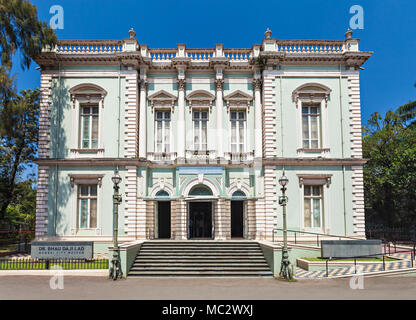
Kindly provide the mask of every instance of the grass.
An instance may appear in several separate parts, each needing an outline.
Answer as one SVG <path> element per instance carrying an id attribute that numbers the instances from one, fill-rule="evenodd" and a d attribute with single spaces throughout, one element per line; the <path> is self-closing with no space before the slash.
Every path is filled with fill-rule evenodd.
<path id="1" fill-rule="evenodd" d="M 65 270 L 88 269 L 108 269 L 108 261 L 106 258 L 104 261 L 100 261 L 74 262 L 58 262 L 50 263 L 49 267 L 51 268 L 56 265 L 61 267 Z M 43 262 L 29 262 L 24 260 L 2 261 L 0 259 L 0 270 L 46 270 L 46 263 L 42 261 Z"/>
<path id="2" fill-rule="evenodd" d="M 369 262 L 381 262 L 384 260 L 380 257 L 375 257 L 371 258 L 359 258 L 355 259 L 358 261 Z M 312 262 L 324 262 L 329 259 L 324 258 L 314 257 L 306 257 L 300 259 L 306 260 Z M 349 259 L 350 258 L 346 259 L 332 259 L 329 261 L 340 262 L 351 262 L 355 260 L 353 258 Z M 387 258 L 386 256 L 385 261 L 397 261 L 398 259 L 391 258 Z"/>

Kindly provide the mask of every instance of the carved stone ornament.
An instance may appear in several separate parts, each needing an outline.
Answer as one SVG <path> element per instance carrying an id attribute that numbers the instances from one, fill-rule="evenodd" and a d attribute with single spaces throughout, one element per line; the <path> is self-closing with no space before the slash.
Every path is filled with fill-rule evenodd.
<path id="1" fill-rule="evenodd" d="M 307 83 L 300 86 L 294 90 L 292 94 L 292 98 L 295 103 L 297 108 L 299 99 L 309 102 L 319 102 L 325 99 L 325 106 L 327 106 L 329 96 L 332 90 L 324 85 L 317 83 Z"/>
<path id="2" fill-rule="evenodd" d="M 186 87 L 186 80 L 184 79 L 179 79 L 177 80 L 178 90 L 182 90 L 184 91 Z"/>
<path id="3" fill-rule="evenodd" d="M 154 109 L 169 109 L 173 114 L 174 110 L 174 106 L 175 102 L 177 99 L 177 97 L 164 90 L 160 90 L 148 97 L 148 101 L 149 100 L 151 104 L 152 112 L 154 112 Z"/>
<path id="4" fill-rule="evenodd" d="M 237 109 L 247 109 L 248 113 L 249 112 L 250 106 L 251 101 L 254 100 L 252 96 L 240 90 L 237 90 L 229 94 L 223 98 L 226 102 L 227 108 L 227 112 L 234 108 Z"/>
<path id="5" fill-rule="evenodd" d="M 262 80 L 260 79 L 254 79 L 253 82 L 253 86 L 254 90 L 261 90 L 262 86 Z"/>
<path id="6" fill-rule="evenodd" d="M 218 91 L 223 90 L 223 88 L 224 80 L 222 79 L 216 79 L 215 82 L 216 90 Z"/>

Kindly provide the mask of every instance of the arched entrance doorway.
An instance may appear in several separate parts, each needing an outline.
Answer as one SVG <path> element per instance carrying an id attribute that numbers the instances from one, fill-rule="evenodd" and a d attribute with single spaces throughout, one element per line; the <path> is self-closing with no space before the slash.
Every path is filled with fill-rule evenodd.
<path id="1" fill-rule="evenodd" d="M 246 196 L 243 191 L 238 190 L 232 194 L 231 205 L 231 238 L 246 238 L 247 215 L 246 210 Z"/>
<path id="2" fill-rule="evenodd" d="M 188 204 L 188 239 L 212 239 L 214 235 L 213 212 L 213 206 L 212 201 L 205 200 L 205 198 L 212 198 L 213 194 L 210 188 L 204 185 L 200 184 L 195 186 L 190 190 L 189 195 L 191 197 L 195 197 L 195 200 L 190 201 Z"/>
<path id="3" fill-rule="evenodd" d="M 155 197 L 158 201 L 157 202 L 155 218 L 155 237 L 159 239 L 171 239 L 171 204 L 169 195 L 165 190 L 161 190 L 156 193 Z"/>

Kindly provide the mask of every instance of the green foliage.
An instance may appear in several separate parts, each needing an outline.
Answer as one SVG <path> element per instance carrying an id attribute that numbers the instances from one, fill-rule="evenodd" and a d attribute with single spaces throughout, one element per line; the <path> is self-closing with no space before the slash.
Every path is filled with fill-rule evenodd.
<path id="1" fill-rule="evenodd" d="M 413 120 L 411 124 L 412 125 L 416 125 L 416 100 L 412 101 L 399 107 L 397 111 L 403 120 L 408 121 Z M 416 82 L 414 85 L 416 89 Z"/>
<path id="2" fill-rule="evenodd" d="M 8 206 L 15 200 L 15 191 L 17 179 L 25 166 L 29 164 L 34 160 L 37 153 L 38 127 L 39 105 L 39 90 L 29 90 L 22 90 L 21 93 L 6 104 L 0 107 L 0 139 L 1 143 L 0 148 L 0 217 L 4 217 Z"/>
<path id="3" fill-rule="evenodd" d="M 12 56 L 18 49 L 22 56 L 21 68 L 29 68 L 32 59 L 41 53 L 42 48 L 46 46 L 54 46 L 57 41 L 54 31 L 44 22 L 38 20 L 36 7 L 28 1 L 20 0 L 0 0 L 0 43 L 1 65 L 11 68 L 12 62 Z"/>
<path id="4" fill-rule="evenodd" d="M 6 209 L 5 215 L 3 223 L 11 229 L 17 229 L 17 226 L 22 226 L 22 230 L 34 230 L 35 226 L 36 212 L 36 190 L 33 186 L 34 181 L 30 179 L 25 181 L 17 183 L 15 190 L 15 195 L 13 200 Z"/>
<path id="5" fill-rule="evenodd" d="M 378 223 L 388 226 L 399 225 L 416 225 L 416 127 L 407 125 L 405 121 L 398 112 L 388 111 L 383 118 L 379 113 L 374 113 L 364 128 L 363 147 L 363 157 L 370 159 L 364 167 L 365 204 L 367 208 L 372 208 L 371 213 L 367 209 L 366 214 L 367 223 Z"/>

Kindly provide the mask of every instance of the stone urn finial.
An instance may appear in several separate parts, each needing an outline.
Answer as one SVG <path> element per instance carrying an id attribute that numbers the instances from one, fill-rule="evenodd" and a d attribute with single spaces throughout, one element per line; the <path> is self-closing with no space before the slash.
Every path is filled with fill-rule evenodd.
<path id="1" fill-rule="evenodd" d="M 346 40 L 352 39 L 351 38 L 352 34 L 353 34 L 352 30 L 348 29 L 346 33 L 345 32 L 345 36 Z"/>
<path id="2" fill-rule="evenodd" d="M 134 39 L 134 38 L 136 34 L 134 30 L 133 29 L 132 27 L 129 31 L 129 33 L 130 39 Z"/>
<path id="3" fill-rule="evenodd" d="M 267 29 L 264 35 L 265 35 L 266 39 L 270 39 L 270 37 L 272 33 L 272 32 L 268 27 Z"/>

